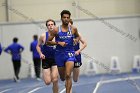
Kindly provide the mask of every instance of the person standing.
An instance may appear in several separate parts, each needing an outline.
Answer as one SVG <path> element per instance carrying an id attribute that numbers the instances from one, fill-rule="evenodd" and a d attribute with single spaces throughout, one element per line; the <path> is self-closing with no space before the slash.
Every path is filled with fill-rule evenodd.
<path id="1" fill-rule="evenodd" d="M 38 42 L 37 47 L 36 47 L 41 59 L 42 59 L 43 76 L 44 81 L 46 85 L 50 85 L 52 81 L 53 85 L 53 89 L 52 87 L 53 90 L 53 93 L 58 93 L 58 71 L 56 63 L 54 57 L 55 50 L 55 46 L 50 46 L 45 43 L 48 41 L 48 37 L 50 36 L 51 30 L 52 32 L 55 26 L 55 21 L 51 19 L 48 19 L 46 22 L 46 26 L 48 30 L 47 32 L 41 34 L 41 35 Z"/>
<path id="2" fill-rule="evenodd" d="M 24 48 L 22 45 L 18 44 L 18 38 L 16 37 L 13 38 L 13 43 L 7 47 L 4 51 L 7 53 L 11 54 L 12 58 L 13 65 L 14 69 L 14 73 L 15 75 L 14 79 L 17 83 L 19 80 L 19 75 L 21 64 L 21 53 L 23 52 Z"/>
<path id="3" fill-rule="evenodd" d="M 35 73 L 36 77 L 36 79 L 40 81 L 41 79 L 40 80 L 40 75 L 41 67 L 40 69 L 41 61 L 40 56 L 38 52 L 37 51 L 36 47 L 38 42 L 38 37 L 39 36 L 35 35 L 33 36 L 33 40 L 30 45 L 30 50 L 32 53 L 33 60 Z"/>

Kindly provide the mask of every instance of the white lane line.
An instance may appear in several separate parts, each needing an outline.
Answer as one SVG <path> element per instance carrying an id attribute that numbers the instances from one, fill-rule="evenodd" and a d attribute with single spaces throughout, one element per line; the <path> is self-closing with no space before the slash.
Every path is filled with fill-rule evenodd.
<path id="1" fill-rule="evenodd" d="M 28 93 L 32 93 L 44 87 L 38 87 L 34 89 L 28 92 Z"/>
<path id="2" fill-rule="evenodd" d="M 0 91 L 0 93 L 4 93 L 13 89 L 6 89 L 2 91 Z"/>
<path id="3" fill-rule="evenodd" d="M 131 77 L 121 78 L 108 80 L 103 81 L 102 83 L 109 83 L 113 82 L 124 81 L 131 80 L 140 79 L 140 76 L 136 76 L 138 77 Z"/>
<path id="4" fill-rule="evenodd" d="M 132 80 L 140 79 L 140 77 L 138 76 L 136 77 L 129 77 L 123 78 L 113 79 L 101 81 L 98 82 L 93 92 L 93 93 L 97 93 L 97 91 L 101 84 L 103 84 L 110 83 L 123 81 Z M 138 85 L 137 84 L 135 85 L 138 90 L 139 92 L 140 90 L 140 89 Z"/>
<path id="5" fill-rule="evenodd" d="M 96 85 L 95 89 L 94 89 L 93 93 L 97 93 L 97 91 L 101 83 L 100 80 Z"/>
<path id="6" fill-rule="evenodd" d="M 84 85 L 93 84 L 95 82 L 88 82 L 90 83 L 85 83 L 75 84 L 72 86 L 79 86 Z M 58 93 L 64 93 L 66 90 L 66 88 L 65 88 Z"/>
<path id="7" fill-rule="evenodd" d="M 66 91 L 65 87 L 62 91 L 59 92 L 62 93 Z"/>

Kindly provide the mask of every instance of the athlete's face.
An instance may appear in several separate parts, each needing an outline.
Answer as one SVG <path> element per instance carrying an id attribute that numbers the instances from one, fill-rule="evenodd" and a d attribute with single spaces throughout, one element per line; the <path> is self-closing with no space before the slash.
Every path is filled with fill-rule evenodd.
<path id="1" fill-rule="evenodd" d="M 61 18 L 63 26 L 64 25 L 68 25 L 69 24 L 70 16 L 69 14 L 63 14 L 62 18 Z"/>
<path id="2" fill-rule="evenodd" d="M 54 22 L 50 21 L 49 21 L 47 24 L 47 28 L 49 31 L 53 31 L 54 25 L 55 27 Z"/>

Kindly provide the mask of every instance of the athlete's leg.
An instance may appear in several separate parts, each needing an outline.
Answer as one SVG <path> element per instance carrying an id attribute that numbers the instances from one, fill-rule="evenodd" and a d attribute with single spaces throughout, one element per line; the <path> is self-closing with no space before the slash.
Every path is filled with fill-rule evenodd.
<path id="1" fill-rule="evenodd" d="M 66 93 L 70 93 L 72 87 L 72 83 L 71 74 L 74 66 L 74 62 L 71 61 L 67 61 L 65 64 L 65 70 L 66 68 L 65 72 L 66 70 L 65 75 L 65 79 L 66 79 L 65 83 L 66 89 Z"/>
<path id="2" fill-rule="evenodd" d="M 76 82 L 78 81 L 80 70 L 80 66 L 82 65 L 81 58 L 81 54 L 74 57 L 76 57 L 76 61 L 78 61 L 74 63 L 73 76 L 73 81 Z"/>
<path id="3" fill-rule="evenodd" d="M 58 67 L 59 74 L 61 81 L 65 81 L 65 67 Z"/>
<path id="4" fill-rule="evenodd" d="M 58 71 L 57 66 L 54 60 L 55 59 L 49 58 L 42 60 L 42 68 L 44 68 L 43 70 L 43 74 L 44 82 L 47 84 L 45 85 L 49 85 L 52 81 L 53 84 L 53 86 L 52 90 L 53 88 L 53 93 L 58 93 Z"/>
<path id="5" fill-rule="evenodd" d="M 48 69 L 43 69 L 43 73 L 42 71 L 43 75 L 43 78 L 46 85 L 49 85 L 51 82 L 51 73 L 50 68 L 46 68 Z"/>
<path id="6" fill-rule="evenodd" d="M 55 60 L 58 67 L 58 70 L 61 81 L 64 81 L 65 79 L 65 64 L 66 56 L 63 52 L 57 51 L 55 53 Z"/>
<path id="7" fill-rule="evenodd" d="M 53 93 L 58 93 L 58 70 L 57 66 L 52 66 L 51 70 L 52 72 L 51 73 L 53 85 L 53 89 L 52 87 L 53 90 Z"/>
<path id="8" fill-rule="evenodd" d="M 50 61 L 48 59 L 44 59 L 42 60 L 42 64 L 43 72 L 42 70 L 43 78 L 43 79 L 46 85 L 49 85 L 51 82 L 51 68 L 49 64 Z"/>
<path id="9" fill-rule="evenodd" d="M 80 68 L 78 67 L 79 68 L 74 68 L 73 71 L 73 78 L 74 82 L 77 82 L 79 77 Z"/>

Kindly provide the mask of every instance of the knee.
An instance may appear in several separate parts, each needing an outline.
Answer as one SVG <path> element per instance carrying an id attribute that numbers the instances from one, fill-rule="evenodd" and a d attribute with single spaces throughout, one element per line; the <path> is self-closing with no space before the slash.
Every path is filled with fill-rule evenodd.
<path id="1" fill-rule="evenodd" d="M 52 80 L 52 82 L 58 82 L 58 77 L 54 77 Z"/>
<path id="2" fill-rule="evenodd" d="M 47 85 L 50 85 L 51 83 L 51 81 L 45 81 L 46 86 Z"/>
<path id="3" fill-rule="evenodd" d="M 65 79 L 70 79 L 71 78 L 70 74 L 66 74 Z"/>

